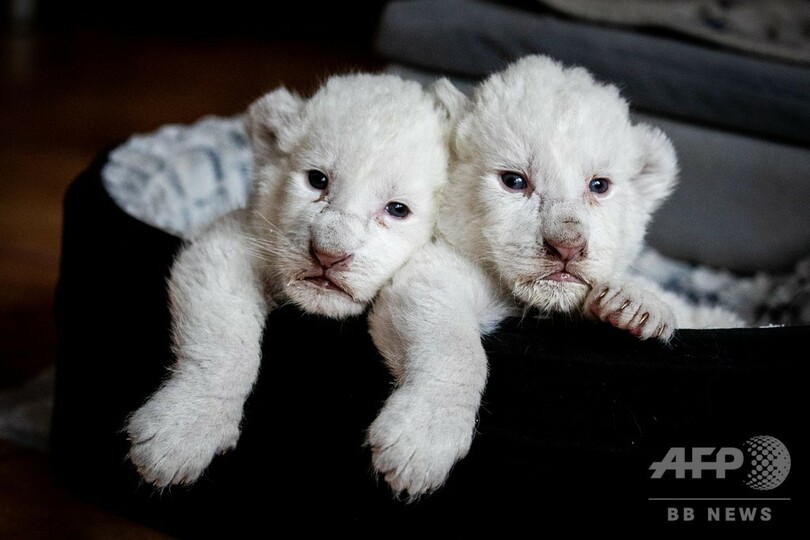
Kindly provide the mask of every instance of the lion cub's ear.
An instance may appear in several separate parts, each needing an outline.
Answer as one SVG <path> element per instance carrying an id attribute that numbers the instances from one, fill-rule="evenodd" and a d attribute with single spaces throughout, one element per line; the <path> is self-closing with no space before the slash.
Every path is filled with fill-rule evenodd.
<path id="1" fill-rule="evenodd" d="M 444 138 L 452 154 L 458 154 L 456 146 L 456 129 L 464 113 L 467 109 L 470 100 L 465 94 L 452 84 L 450 80 L 444 77 L 435 81 L 428 89 L 428 93 L 433 96 L 437 109 L 444 114 Z"/>
<path id="2" fill-rule="evenodd" d="M 679 169 L 675 150 L 670 140 L 660 129 L 644 124 L 639 124 L 634 128 L 642 149 L 642 158 L 641 169 L 634 182 L 641 195 L 648 212 L 654 212 L 672 192 L 677 183 Z"/>
<path id="3" fill-rule="evenodd" d="M 428 89 L 429 94 L 433 96 L 438 109 L 443 112 L 446 118 L 451 124 L 455 123 L 466 108 L 469 100 L 466 95 L 453 85 L 449 79 L 443 77 L 432 83 Z"/>
<path id="4" fill-rule="evenodd" d="M 304 100 L 295 94 L 282 87 L 263 96 L 250 105 L 247 113 L 246 124 L 247 133 L 254 151 L 259 158 L 267 159 L 271 158 L 278 152 L 284 150 L 285 133 L 289 132 L 297 123 Z"/>

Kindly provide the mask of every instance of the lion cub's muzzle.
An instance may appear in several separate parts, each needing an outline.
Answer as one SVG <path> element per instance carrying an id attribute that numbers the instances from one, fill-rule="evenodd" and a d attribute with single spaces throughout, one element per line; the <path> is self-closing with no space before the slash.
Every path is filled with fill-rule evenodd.
<path id="1" fill-rule="evenodd" d="M 543 243 L 544 258 L 548 265 L 554 269 L 541 279 L 562 282 L 578 283 L 588 285 L 587 280 L 582 276 L 579 268 L 580 264 L 587 256 L 587 242 L 579 240 L 573 242 L 569 242 L 549 239 L 545 239 Z"/>
<path id="2" fill-rule="evenodd" d="M 540 279 L 554 281 L 588 284 L 581 271 L 581 267 L 588 254 L 588 241 L 589 231 L 586 223 L 578 217 L 582 211 L 578 202 L 565 199 L 546 199 L 541 208 L 541 226 L 539 232 L 543 240 L 542 247 L 543 271 L 546 275 Z"/>

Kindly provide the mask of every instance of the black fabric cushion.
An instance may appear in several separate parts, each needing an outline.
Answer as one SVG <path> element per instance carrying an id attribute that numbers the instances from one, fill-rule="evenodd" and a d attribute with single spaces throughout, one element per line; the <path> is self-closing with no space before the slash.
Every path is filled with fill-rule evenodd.
<path id="1" fill-rule="evenodd" d="M 807 451 L 800 411 L 807 410 L 805 346 L 810 336 L 810 327 L 678 332 L 671 346 L 643 343 L 607 326 L 567 320 L 510 320 L 484 342 L 491 360 L 491 373 L 471 453 L 456 466 L 445 488 L 410 505 L 394 499 L 383 481 L 374 478 L 363 434 L 390 390 L 391 381 L 368 336 L 364 317 L 334 322 L 284 307 L 268 317 L 262 371 L 246 408 L 242 437 L 236 450 L 216 458 L 202 479 L 191 487 L 175 487 L 158 493 L 143 483 L 126 459 L 125 418 L 156 388 L 171 363 L 165 281 L 180 240 L 130 218 L 115 205 L 101 186 L 100 171 L 105 155 L 71 185 L 66 197 L 62 266 L 56 305 L 59 351 L 51 456 L 55 475 L 70 488 L 109 509 L 179 536 L 194 538 L 279 530 L 288 524 L 299 530 L 365 530 L 383 534 L 433 526 L 475 530 L 485 526 L 543 532 L 550 522 L 572 530 L 595 526 L 628 531 L 643 529 L 772 531 L 801 523 Z M 771 491 L 755 491 L 742 484 L 744 467 L 718 480 L 710 470 L 701 477 L 651 479 L 650 463 L 661 460 L 671 447 L 737 447 L 755 435 L 770 435 L 782 441 L 792 455 L 792 469 L 782 485 Z M 694 509 L 694 522 L 667 521 L 671 507 L 682 517 L 684 506 Z M 707 523 L 708 510 L 718 508 L 724 520 L 729 506 L 736 521 Z M 756 522 L 743 522 L 739 508 L 755 508 Z M 653 499 L 678 497 L 746 500 L 661 501 Z"/>

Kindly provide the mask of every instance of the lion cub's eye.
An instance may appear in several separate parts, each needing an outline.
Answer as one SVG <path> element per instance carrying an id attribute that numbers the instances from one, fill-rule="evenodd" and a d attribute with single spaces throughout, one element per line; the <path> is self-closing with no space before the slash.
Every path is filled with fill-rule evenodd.
<path id="1" fill-rule="evenodd" d="M 320 190 L 325 190 L 328 184 L 328 179 L 326 175 L 322 172 L 318 170 L 309 170 L 307 173 L 309 184 L 314 188 Z"/>
<path id="2" fill-rule="evenodd" d="M 609 190 L 610 184 L 610 180 L 606 178 L 597 177 L 590 180 L 588 186 L 589 190 L 594 193 L 600 195 L 605 194 Z"/>
<path id="3" fill-rule="evenodd" d="M 520 174 L 512 172 L 506 172 L 501 174 L 501 181 L 505 187 L 509 188 L 507 189 L 518 191 L 527 189 L 528 183 Z"/>
<path id="4" fill-rule="evenodd" d="M 401 219 L 407 217 L 410 213 L 410 209 L 404 203 L 393 201 L 388 203 L 385 207 L 385 211 L 390 215 L 397 218 Z"/>

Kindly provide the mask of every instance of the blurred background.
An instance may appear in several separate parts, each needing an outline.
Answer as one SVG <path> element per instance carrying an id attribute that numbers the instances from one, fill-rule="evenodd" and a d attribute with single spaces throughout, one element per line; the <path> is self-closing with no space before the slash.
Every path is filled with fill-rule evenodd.
<path id="1" fill-rule="evenodd" d="M 207 115 L 236 115 L 262 93 L 282 84 L 301 92 L 309 92 L 330 72 L 380 68 L 371 51 L 371 40 L 382 2 L 362 2 L 362 9 L 346 8 L 344 3 L 291 2 L 281 13 L 276 2 L 229 1 L 225 4 L 184 1 L 3 0 L 0 53 L 0 410 L 5 404 L 2 398 L 43 374 L 55 363 L 56 333 L 53 317 L 54 292 L 59 270 L 63 196 L 68 185 L 100 153 L 136 134 L 150 132 L 165 124 L 191 122 Z M 0 439 L 0 538 L 156 538 L 161 536 L 80 501 L 49 481 L 45 452 Z M 34 417 L 48 413 L 37 409 L 19 412 Z"/>
<path id="2" fill-rule="evenodd" d="M 662 126 L 677 144 L 683 167 L 682 188 L 658 216 L 650 236 L 657 249 L 673 257 L 750 274 L 759 269 L 788 272 L 800 257 L 810 254 L 810 229 L 807 224 L 810 193 L 810 9 L 807 1 L 743 2 L 696 0 L 672 1 L 516 0 L 511 1 L 437 0 L 286 3 L 282 12 L 277 3 L 236 0 L 218 4 L 180 0 L 2 0 L 0 48 L 0 414 L 0 433 L 15 433 L 15 416 L 38 419 L 47 430 L 56 340 L 52 303 L 59 273 L 63 199 L 68 185 L 98 156 L 135 134 L 149 133 L 166 124 L 187 124 L 208 115 L 239 115 L 256 97 L 280 84 L 307 94 L 329 73 L 390 69 L 422 80 L 448 74 L 465 87 L 522 54 L 541 52 L 588 67 L 600 78 L 619 84 L 642 118 Z M 0 538 L 160 538 L 164 536 L 75 497 L 49 478 L 44 433 L 20 434 L 13 441 L 0 438 Z M 20 390 L 34 396 L 30 409 L 16 409 Z"/>
<path id="3" fill-rule="evenodd" d="M 349 18 L 329 3 L 323 12 L 305 3 L 294 3 L 284 17 L 265 4 L 235 0 L 224 11 L 192 2 L 145 1 L 114 3 L 96 1 L 6 0 L 3 24 L 0 107 L 1 136 L 0 157 L 0 228 L 2 327 L 0 385 L 18 384 L 52 359 L 54 340 L 49 318 L 58 266 L 62 200 L 67 184 L 88 165 L 95 155 L 137 133 L 149 132 L 166 123 L 188 123 L 206 115 L 235 115 L 262 93 L 280 84 L 307 93 L 329 72 L 376 68 L 369 46 L 377 15 L 373 3 Z"/>

